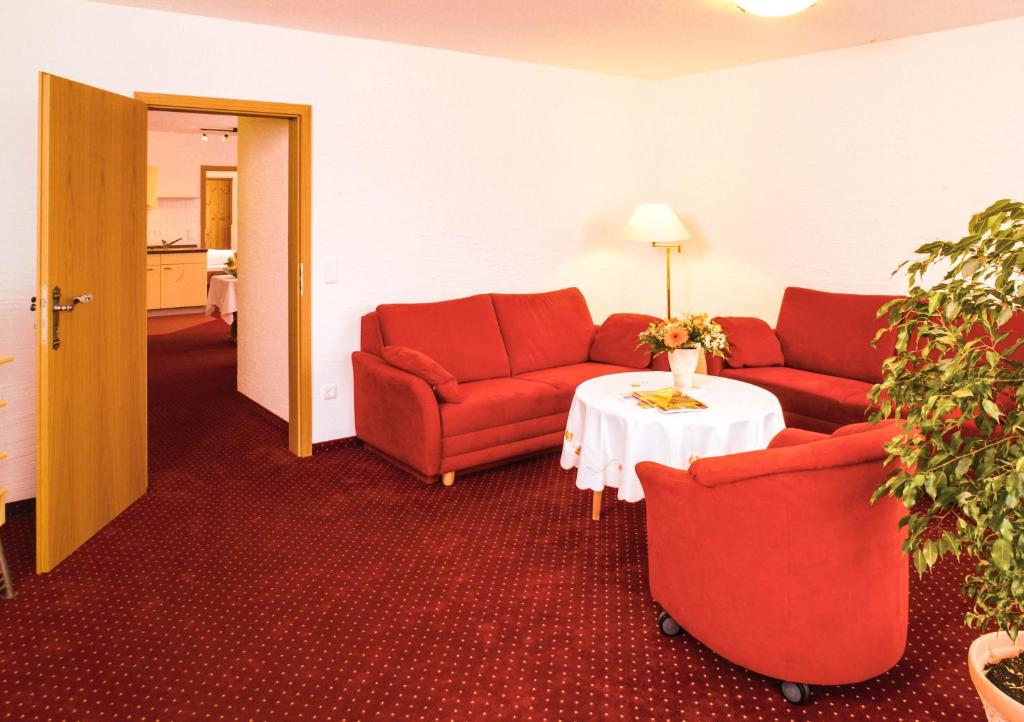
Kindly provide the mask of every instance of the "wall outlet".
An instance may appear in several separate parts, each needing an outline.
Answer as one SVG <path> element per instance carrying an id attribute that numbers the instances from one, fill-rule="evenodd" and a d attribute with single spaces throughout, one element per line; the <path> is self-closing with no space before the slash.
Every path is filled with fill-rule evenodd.
<path id="1" fill-rule="evenodd" d="M 323 400 L 329 400 L 336 399 L 338 395 L 338 388 L 336 384 L 332 384 L 324 387 L 323 390 Z"/>

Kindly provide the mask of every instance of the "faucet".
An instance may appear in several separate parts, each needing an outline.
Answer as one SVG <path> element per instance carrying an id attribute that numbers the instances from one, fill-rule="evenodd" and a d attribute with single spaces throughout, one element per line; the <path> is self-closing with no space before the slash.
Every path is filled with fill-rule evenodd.
<path id="1" fill-rule="evenodd" d="M 181 237 L 179 237 L 169 242 L 163 239 L 161 241 L 162 247 L 166 248 L 171 246 L 184 239 Z"/>

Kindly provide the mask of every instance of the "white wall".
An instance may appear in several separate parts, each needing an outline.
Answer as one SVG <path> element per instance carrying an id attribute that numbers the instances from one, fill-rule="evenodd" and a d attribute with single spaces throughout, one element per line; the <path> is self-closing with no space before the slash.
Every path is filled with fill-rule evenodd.
<path id="1" fill-rule="evenodd" d="M 774 322 L 784 286 L 795 285 L 849 292 L 905 292 L 905 283 L 889 274 L 921 244 L 939 238 L 960 239 L 971 215 L 999 198 L 1024 196 L 1024 93 L 1019 92 L 1024 69 L 1024 18 L 672 80 L 657 84 L 662 196 L 682 214 L 695 239 L 687 245 L 680 297 L 685 306 L 725 314 L 755 314 Z"/>
<path id="2" fill-rule="evenodd" d="M 288 335 L 288 243 L 289 125 L 287 120 L 240 117 L 238 122 L 239 234 L 237 385 L 238 391 L 286 421 L 289 416 Z"/>
<path id="3" fill-rule="evenodd" d="M 428 49 L 71 0 L 36 0 L 5 5 L 0 31 L 0 84 L 6 96 L 0 131 L 7 139 L 0 188 L 0 348 L 18 353 L 18 364 L 0 368 L 0 392 L 13 403 L 0 412 L 0 448 L 13 450 L 15 458 L 0 465 L 0 481 L 18 498 L 34 494 L 34 334 L 27 302 L 35 283 L 38 72 L 43 70 L 127 95 L 137 90 L 303 103 L 313 105 L 313 387 L 313 435 L 315 442 L 353 434 L 350 353 L 358 345 L 358 316 L 382 302 L 440 299 L 485 291 L 531 291 L 581 285 L 598 318 L 627 304 L 631 310 L 658 309 L 660 293 L 620 273 L 631 264 L 657 272 L 657 258 L 638 253 L 622 261 L 616 234 L 634 205 L 648 197 L 655 181 L 650 163 L 653 83 Z M 324 258 L 338 258 L 342 275 L 337 286 L 322 283 Z M 323 386 L 338 383 L 339 399 L 321 400 Z"/>
<path id="4" fill-rule="evenodd" d="M 20 362 L 0 369 L 0 393 L 14 402 L 0 413 L 0 447 L 16 454 L 0 468 L 0 479 L 17 497 L 32 494 L 32 400 L 34 337 L 25 305 L 34 285 L 36 200 L 37 71 L 44 70 L 126 94 L 140 90 L 313 104 L 313 437 L 317 441 L 352 435 L 350 351 L 358 345 L 358 316 L 382 302 L 440 299 L 484 291 L 534 291 L 578 284 L 599 320 L 613 310 L 661 312 L 663 257 L 646 247 L 620 242 L 617 233 L 637 202 L 662 199 L 673 204 L 694 233 L 675 275 L 675 307 L 774 317 L 783 286 L 798 284 L 838 290 L 899 291 L 888 272 L 919 243 L 940 236 L 959 237 L 968 216 L 996 198 L 1023 195 L 1024 98 L 1017 90 L 1024 64 L 1022 19 L 654 83 L 433 50 L 70 0 L 37 0 L 8 6 L 0 30 L 0 86 L 6 90 L 0 132 L 9 139 L 0 184 L 0 349 L 16 352 Z M 342 276 L 337 286 L 322 283 L 324 259 L 338 258 Z M 321 400 L 324 385 L 338 383 L 339 399 Z"/>

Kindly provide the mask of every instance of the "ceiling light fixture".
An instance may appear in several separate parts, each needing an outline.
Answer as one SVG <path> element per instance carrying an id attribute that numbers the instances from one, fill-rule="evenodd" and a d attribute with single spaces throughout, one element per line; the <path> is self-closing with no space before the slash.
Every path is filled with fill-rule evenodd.
<path id="1" fill-rule="evenodd" d="M 815 4 L 818 0 L 736 0 L 736 5 L 743 11 L 756 15 L 770 17 L 782 17 L 796 14 L 809 8 Z"/>
<path id="2" fill-rule="evenodd" d="M 226 142 L 229 138 L 231 134 L 237 134 L 238 130 L 237 126 L 232 128 L 201 128 L 201 136 L 200 140 L 205 142 L 209 140 L 208 133 L 213 133 L 222 134 L 221 141 Z"/>

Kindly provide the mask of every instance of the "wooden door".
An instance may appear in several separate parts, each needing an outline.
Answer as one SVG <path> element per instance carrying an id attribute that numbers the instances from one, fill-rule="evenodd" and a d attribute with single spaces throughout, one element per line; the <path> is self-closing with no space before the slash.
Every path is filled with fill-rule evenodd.
<path id="1" fill-rule="evenodd" d="M 230 178 L 205 178 L 205 222 L 204 226 L 205 232 L 204 244 L 206 248 L 219 249 L 231 249 L 232 201 L 232 182 Z"/>
<path id="2" fill-rule="evenodd" d="M 144 493 L 147 486 L 146 329 L 146 107 L 142 102 L 42 73 L 40 127 L 40 197 L 38 275 L 40 343 L 38 347 L 37 570 L 50 571 Z M 53 329 L 55 289 L 62 291 L 61 304 L 75 307 L 59 314 L 59 346 Z"/>

